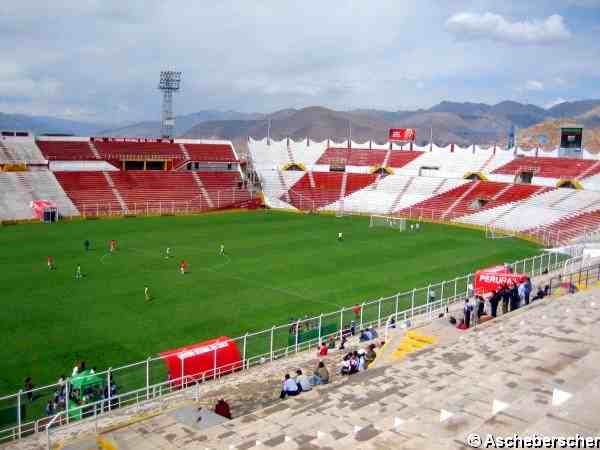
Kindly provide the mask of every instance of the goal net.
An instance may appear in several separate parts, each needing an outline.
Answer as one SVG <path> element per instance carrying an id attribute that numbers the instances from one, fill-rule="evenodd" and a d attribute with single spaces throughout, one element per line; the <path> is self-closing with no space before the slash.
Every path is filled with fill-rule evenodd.
<path id="1" fill-rule="evenodd" d="M 512 232 L 508 230 L 497 228 L 487 225 L 485 229 L 485 234 L 487 239 L 495 239 L 510 238 L 514 236 L 514 232 Z"/>
<path id="2" fill-rule="evenodd" d="M 406 219 L 395 217 L 375 215 L 371 215 L 369 228 L 376 227 L 384 227 L 396 229 L 400 231 L 405 231 L 407 222 Z"/>

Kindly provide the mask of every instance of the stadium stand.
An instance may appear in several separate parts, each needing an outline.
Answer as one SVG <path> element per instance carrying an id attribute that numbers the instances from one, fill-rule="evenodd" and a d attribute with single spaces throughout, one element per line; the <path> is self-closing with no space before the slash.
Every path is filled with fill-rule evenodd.
<path id="1" fill-rule="evenodd" d="M 312 175 L 314 181 L 312 183 L 308 174 L 299 179 L 289 190 L 287 194 L 291 200 L 290 203 L 300 209 L 308 209 L 315 210 L 331 204 L 348 195 L 369 185 L 375 181 L 377 175 L 363 174 L 354 174 L 330 172 L 314 172 Z"/>
<path id="2" fill-rule="evenodd" d="M 127 158 L 145 158 L 168 159 L 176 161 L 180 163 L 184 161 L 184 156 L 179 145 L 169 142 L 147 142 L 143 141 L 139 142 L 114 140 L 105 141 L 101 139 L 94 139 L 94 145 L 103 159 L 108 160 L 119 160 Z"/>
<path id="3" fill-rule="evenodd" d="M 211 209 L 211 204 L 216 208 L 231 207 L 249 200 L 250 198 L 248 191 L 240 186 L 241 178 L 239 173 L 233 172 L 220 173 L 216 172 L 197 173 L 172 171 L 120 171 L 116 172 L 101 172 L 57 172 L 56 176 L 69 196 L 83 214 L 90 215 L 126 212 L 135 213 L 152 207 L 152 212 L 167 212 L 202 211 Z M 194 177 L 200 177 L 204 190 L 204 193 Z M 210 200 L 206 198 L 205 192 L 210 196 Z"/>
<path id="4" fill-rule="evenodd" d="M 445 192 L 434 196 L 422 202 L 411 205 L 412 209 L 422 209 L 424 216 L 429 217 L 429 212 L 433 213 L 435 217 L 442 219 L 454 218 L 491 208 L 497 207 L 503 204 L 525 199 L 539 190 L 539 186 L 521 185 L 483 181 L 472 181 Z M 409 213 L 406 210 L 399 213 Z"/>
<path id="5" fill-rule="evenodd" d="M 0 163 L 23 162 L 30 164 L 45 164 L 46 160 L 44 156 L 37 147 L 33 138 L 29 136 L 19 137 L 12 137 L 2 136 L 0 139 Z"/>
<path id="6" fill-rule="evenodd" d="M 576 238 L 587 232 L 600 229 L 600 199 L 593 205 L 599 208 L 595 210 L 583 212 L 578 214 L 576 213 L 568 216 L 548 225 L 541 226 L 542 229 L 551 235 L 557 235 L 561 241 L 568 241 Z"/>
<path id="7" fill-rule="evenodd" d="M 576 215 L 597 204 L 600 199 L 600 192 L 590 191 L 581 191 L 566 189 L 549 189 L 541 187 L 539 191 L 523 200 L 511 203 L 507 203 L 498 207 L 489 209 L 473 214 L 461 217 L 458 221 L 464 223 L 468 223 L 480 225 L 489 225 L 510 230 L 523 231 L 545 226 L 565 218 Z"/>
<path id="8" fill-rule="evenodd" d="M 72 160 L 96 160 L 97 158 L 88 144 L 90 139 L 86 138 L 65 138 L 43 137 L 38 137 L 36 143 L 47 160 L 69 161 Z"/>
<path id="9" fill-rule="evenodd" d="M 180 144 L 185 150 L 189 156 L 189 160 L 194 161 L 225 162 L 237 162 L 238 158 L 235 154 L 231 144 Z"/>
<path id="10" fill-rule="evenodd" d="M 536 177 L 541 177 L 558 179 L 565 178 L 583 178 L 598 174 L 600 173 L 600 160 L 589 160 L 553 157 L 519 157 L 494 170 L 493 173 L 514 175 L 525 170 L 533 170 Z"/>
<path id="11" fill-rule="evenodd" d="M 542 436 L 595 436 L 597 432 L 597 402 L 600 398 L 600 373 L 596 367 L 599 309 L 600 291 L 594 290 L 542 300 L 467 331 L 458 331 L 444 320 L 435 321 L 420 329 L 420 333 L 437 337 L 436 345 L 414 350 L 379 363 L 379 352 L 374 367 L 349 377 L 333 376 L 331 383 L 282 401 L 276 399 L 281 375 L 301 363 L 300 358 L 263 366 L 246 374 L 247 379 L 226 380 L 201 387 L 203 395 L 195 399 L 192 392 L 178 396 L 164 414 L 149 413 L 136 419 L 119 411 L 114 421 L 101 422 L 99 440 L 113 448 L 197 449 L 199 442 L 203 448 L 235 449 L 268 448 L 278 449 L 329 448 L 391 449 L 396 448 L 466 448 L 465 441 L 470 434 L 502 436 L 527 436 L 537 433 Z M 249 410 L 244 401 L 235 402 L 233 421 L 199 420 L 198 406 L 210 410 L 216 398 L 249 397 L 254 392 L 255 409 Z M 65 450 L 82 448 L 85 434 L 63 444 Z M 391 338 L 386 347 L 395 345 L 410 332 L 402 330 Z M 31 439 L 27 448 L 24 443 L 9 444 L 9 450 L 32 448 L 35 440 Z M 154 406 L 156 410 L 165 409 L 163 404 Z M 332 374 L 331 359 L 326 359 Z"/>
<path id="12" fill-rule="evenodd" d="M 72 201 L 66 196 L 62 188 L 53 174 L 48 171 L 32 171 L 28 172 L 0 172 L 0 220 L 11 220 L 32 219 L 35 217 L 30 206 L 30 202 L 34 200 L 50 200 L 56 204 L 60 215 L 67 216 L 78 215 L 78 212 Z"/>
<path id="13" fill-rule="evenodd" d="M 432 175 L 442 177 L 462 177 L 467 173 L 490 172 L 497 166 L 504 164 L 513 159 L 513 153 L 505 151 L 489 149 L 456 148 L 441 148 L 433 145 L 432 151 L 422 152 L 421 156 L 408 163 L 396 172 L 396 173 L 422 175 Z"/>
<path id="14" fill-rule="evenodd" d="M 94 215 L 109 214 L 122 211 L 120 203 L 113 192 L 103 172 L 72 172 L 55 172 L 56 177 L 69 197 L 83 215 Z"/>

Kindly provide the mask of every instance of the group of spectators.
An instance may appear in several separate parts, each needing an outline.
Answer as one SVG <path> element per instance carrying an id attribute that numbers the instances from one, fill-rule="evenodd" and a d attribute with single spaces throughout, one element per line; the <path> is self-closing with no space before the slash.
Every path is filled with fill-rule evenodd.
<path id="1" fill-rule="evenodd" d="M 342 363 L 337 372 L 339 375 L 351 375 L 365 370 L 372 364 L 376 357 L 375 344 L 371 344 L 365 349 L 356 350 L 347 353 L 343 358 Z"/>
<path id="2" fill-rule="evenodd" d="M 69 389 L 67 391 L 67 384 L 70 380 L 63 374 L 59 378 L 56 384 L 56 389 L 48 400 L 45 406 L 45 411 L 47 416 L 52 416 L 62 411 L 66 410 L 67 401 L 70 401 L 70 408 L 83 407 L 94 402 L 101 401 L 98 406 L 101 410 L 105 410 L 109 408 L 109 398 L 110 400 L 110 408 L 115 409 L 119 406 L 118 395 L 118 387 L 115 378 L 111 377 L 110 384 L 98 384 L 87 386 L 82 390 L 69 385 Z M 83 375 L 95 375 L 95 368 L 87 369 L 85 360 L 77 363 L 73 369 L 71 379 Z M 28 398 L 32 401 L 36 399 L 32 391 L 34 387 L 30 376 L 25 381 L 25 386 Z M 82 417 L 94 413 L 93 404 L 90 411 L 84 407 L 82 410 Z"/>
<path id="3" fill-rule="evenodd" d="M 330 380 L 330 375 L 328 370 L 323 361 L 319 361 L 317 367 L 314 371 L 312 376 L 310 377 L 303 373 L 301 369 L 296 370 L 296 374 L 292 377 L 289 373 L 285 375 L 282 388 L 279 398 L 283 399 L 287 396 L 296 396 L 303 392 L 307 392 L 312 390 L 313 386 L 328 384 Z"/>
<path id="4" fill-rule="evenodd" d="M 330 374 L 324 362 L 320 359 L 316 368 L 311 376 L 304 374 L 301 369 L 296 370 L 295 375 L 286 374 L 284 378 L 280 398 L 284 398 L 287 396 L 296 396 L 303 392 L 311 391 L 314 386 L 330 383 Z M 345 353 L 342 359 L 341 365 L 334 371 L 339 375 L 351 375 L 365 370 L 372 364 L 376 357 L 377 344 L 371 343 L 366 348 L 357 350 L 352 350 Z M 345 351 L 349 339 L 357 334 L 356 322 L 353 320 L 348 328 L 343 331 L 339 347 L 339 350 Z M 321 343 L 318 353 L 318 357 L 324 357 L 328 355 L 329 351 L 336 349 L 336 342 L 335 338 L 332 334 L 327 340 Z M 361 330 L 358 334 L 358 342 L 364 342 L 372 341 L 378 337 L 377 331 L 373 327 L 368 327 Z"/>
<path id="5" fill-rule="evenodd" d="M 530 278 L 528 276 L 523 282 L 510 285 L 506 284 L 500 288 L 492 292 L 487 301 L 489 308 L 484 297 L 480 295 L 476 295 L 472 303 L 468 297 L 465 301 L 463 308 L 463 318 L 458 324 L 458 328 L 465 329 L 477 324 L 491 319 L 497 317 L 498 313 L 498 309 L 500 306 L 502 314 L 517 310 L 520 307 L 528 305 L 530 302 L 544 298 L 549 294 L 550 289 L 550 285 L 539 286 L 537 291 L 532 298 L 533 288 Z M 456 323 L 455 319 L 451 317 L 451 322 Z"/>

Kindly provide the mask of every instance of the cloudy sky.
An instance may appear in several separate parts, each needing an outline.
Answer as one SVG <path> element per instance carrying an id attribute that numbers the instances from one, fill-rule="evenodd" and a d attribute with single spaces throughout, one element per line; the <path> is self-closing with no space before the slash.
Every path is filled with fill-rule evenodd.
<path id="1" fill-rule="evenodd" d="M 116 122 L 159 118 L 161 98 L 157 89 L 158 73 L 165 68 L 183 71 L 182 91 L 175 98 L 176 111 L 181 114 L 210 109 L 268 112 L 283 108 L 321 105 L 338 109 L 369 108 L 393 110 L 430 107 L 442 100 L 485 102 L 491 103 L 509 99 L 547 106 L 560 101 L 600 97 L 600 0 L 375 0 L 371 1 L 191 0 L 0 0 L 0 112 L 42 114 L 83 120 Z"/>

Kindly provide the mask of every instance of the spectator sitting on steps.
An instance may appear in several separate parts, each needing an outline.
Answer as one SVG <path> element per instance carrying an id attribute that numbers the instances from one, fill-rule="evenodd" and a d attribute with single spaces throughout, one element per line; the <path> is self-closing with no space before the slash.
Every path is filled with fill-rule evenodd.
<path id="1" fill-rule="evenodd" d="M 328 371 L 323 362 L 324 361 L 320 361 L 317 368 L 314 372 L 313 376 L 309 378 L 310 385 L 316 385 L 325 384 L 329 383 L 329 378 L 330 376 Z"/>
<path id="2" fill-rule="evenodd" d="M 228 404 L 224 399 L 220 399 L 215 406 L 214 411 L 217 414 L 221 416 L 231 420 L 232 418 L 229 405 Z"/>
<path id="3" fill-rule="evenodd" d="M 296 371 L 296 375 L 295 380 L 300 389 L 300 391 L 305 392 L 310 391 L 312 388 L 308 377 L 301 372 L 303 371 L 299 369 Z"/>
<path id="4" fill-rule="evenodd" d="M 300 392 L 299 388 L 295 380 L 291 378 L 289 374 L 286 374 L 284 378 L 282 392 L 281 390 L 280 398 L 283 399 L 287 396 L 297 396 Z"/>

